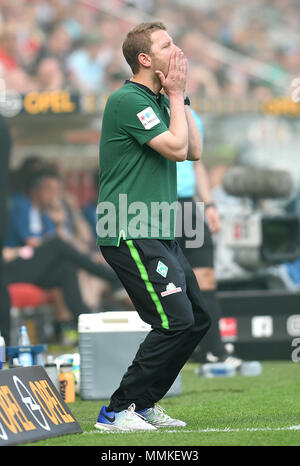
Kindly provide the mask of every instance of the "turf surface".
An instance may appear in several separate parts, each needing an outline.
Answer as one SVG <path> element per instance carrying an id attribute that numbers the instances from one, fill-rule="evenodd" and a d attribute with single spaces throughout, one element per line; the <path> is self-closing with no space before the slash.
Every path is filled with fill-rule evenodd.
<path id="1" fill-rule="evenodd" d="M 182 395 L 164 399 L 160 403 L 170 415 L 186 421 L 187 427 L 174 429 L 169 428 L 145 433 L 104 433 L 96 430 L 94 426 L 99 410 L 105 401 L 83 401 L 78 397 L 75 403 L 69 404 L 70 409 L 81 426 L 83 433 L 52 438 L 31 444 L 42 446 L 140 446 L 239 446 L 288 446 L 300 446 L 300 363 L 282 362 L 264 362 L 262 375 L 255 377 L 244 377 L 239 374 L 231 378 L 218 378 L 208 379 L 195 375 L 196 364 L 187 364 L 182 372 Z"/>

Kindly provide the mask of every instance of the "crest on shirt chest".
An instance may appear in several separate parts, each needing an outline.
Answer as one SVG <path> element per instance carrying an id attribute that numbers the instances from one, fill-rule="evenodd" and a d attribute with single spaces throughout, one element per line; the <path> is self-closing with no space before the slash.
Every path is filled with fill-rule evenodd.
<path id="1" fill-rule="evenodd" d="M 158 260 L 157 269 L 156 267 L 156 272 L 163 276 L 165 279 L 166 277 L 168 272 L 168 268 L 163 262 L 159 261 Z"/>

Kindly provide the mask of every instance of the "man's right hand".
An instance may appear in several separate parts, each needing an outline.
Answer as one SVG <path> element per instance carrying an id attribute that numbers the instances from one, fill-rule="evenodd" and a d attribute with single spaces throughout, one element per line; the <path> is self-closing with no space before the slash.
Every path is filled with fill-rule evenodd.
<path id="1" fill-rule="evenodd" d="M 156 70 L 155 72 L 159 78 L 164 91 L 169 97 L 180 94 L 184 94 L 186 86 L 187 74 L 187 60 L 184 56 L 183 52 L 179 50 L 176 50 L 171 53 L 169 68 L 167 76 L 165 76 L 160 70 Z"/>
<path id="2" fill-rule="evenodd" d="M 182 52 L 178 49 L 171 53 L 168 75 L 165 77 L 161 71 L 157 70 L 156 73 L 160 80 L 165 93 L 167 94 L 170 100 L 170 120 L 169 129 L 148 141 L 147 144 L 154 150 L 170 160 L 176 162 L 186 161 L 188 149 L 188 128 L 184 105 L 184 97 L 187 73 L 187 61 Z"/>

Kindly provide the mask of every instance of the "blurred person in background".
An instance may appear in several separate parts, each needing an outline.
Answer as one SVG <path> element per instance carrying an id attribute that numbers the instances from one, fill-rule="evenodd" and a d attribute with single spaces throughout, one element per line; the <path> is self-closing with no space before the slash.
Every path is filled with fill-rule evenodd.
<path id="1" fill-rule="evenodd" d="M 8 168 L 12 142 L 9 128 L 7 122 L 4 117 L 0 114 L 0 143 L 1 147 L 0 168 L 0 331 L 5 340 L 6 344 L 9 344 L 10 338 L 10 298 L 7 286 L 7 283 L 5 275 L 5 266 L 3 262 L 2 251 L 4 242 L 4 238 L 6 230 L 7 211 L 8 189 Z"/>
<path id="2" fill-rule="evenodd" d="M 99 91 L 103 85 L 104 67 L 98 56 L 101 42 L 101 38 L 96 34 L 89 33 L 85 35 L 81 40 L 82 46 L 69 55 L 66 61 L 66 65 L 70 80 L 74 88 L 84 92 L 89 91 Z"/>
<path id="3" fill-rule="evenodd" d="M 67 55 L 69 54 L 72 46 L 72 38 L 69 33 L 66 27 L 62 24 L 57 24 L 53 29 L 49 35 L 44 41 L 42 45 L 38 51 L 33 64 L 32 65 L 32 74 L 36 75 L 38 69 L 41 61 L 49 57 L 56 58 L 60 64 L 63 73 L 65 73 L 65 68 Z"/>
<path id="4" fill-rule="evenodd" d="M 215 205 L 222 225 L 224 220 L 233 214 L 231 213 L 237 209 L 243 209 L 243 200 L 240 198 L 227 193 L 223 185 L 223 180 L 225 173 L 231 168 L 231 163 L 219 162 L 210 167 L 207 171 L 208 181 L 210 194 L 210 198 Z M 221 227 L 218 233 L 214 233 L 214 274 L 216 278 L 220 277 L 224 279 L 225 278 L 234 276 L 241 277 L 245 276 L 245 271 L 236 261 L 234 251 L 226 243 L 223 233 L 223 229 Z"/>
<path id="5" fill-rule="evenodd" d="M 213 202 L 210 191 L 209 178 L 205 167 L 201 161 L 193 162 L 188 160 L 182 163 L 177 163 L 177 177 L 178 199 L 182 210 L 182 214 L 181 218 L 182 222 L 177 231 L 182 233 L 176 238 L 184 254 L 192 267 L 211 318 L 211 325 L 208 331 L 195 351 L 195 355 L 200 352 L 200 362 L 224 362 L 239 367 L 242 362 L 239 358 L 228 354 L 222 341 L 220 332 L 219 323 L 221 316 L 221 309 L 216 294 L 217 284 L 214 267 L 214 246 L 212 236 L 218 232 L 221 226 L 216 204 Z M 185 233 L 184 216 L 186 209 L 190 210 L 192 222 L 192 228 L 197 227 L 196 218 L 196 197 L 199 197 L 204 204 L 204 211 L 205 217 L 204 219 L 203 230 L 204 235 L 202 247 L 190 248 L 186 246 L 186 241 L 193 241 L 193 238 L 187 237 Z M 197 114 L 193 112 L 194 117 L 202 136 L 202 143 L 203 145 L 204 134 L 203 125 L 201 120 Z"/>
<path id="6" fill-rule="evenodd" d="M 24 160 L 18 168 L 11 172 L 10 179 L 10 208 L 12 212 L 18 205 L 25 206 L 25 211 L 29 205 L 27 196 L 32 177 L 34 177 L 36 172 L 49 168 L 49 164 L 40 156 L 33 154 L 31 155 L 27 155 Z M 61 327 L 64 322 L 69 322 L 72 318 L 71 312 L 66 305 L 61 288 L 54 288 L 48 291 L 52 307 L 53 305 L 54 334 L 55 332 L 54 338 L 59 340 L 62 339 L 62 331 Z M 53 220 L 49 215 L 49 222 L 53 221 L 54 225 L 51 225 L 51 229 L 58 229 L 56 221 L 57 219 L 57 215 Z M 49 208 L 45 211 L 46 219 L 48 216 Z M 28 222 L 24 221 L 26 225 Z"/>
<path id="7" fill-rule="evenodd" d="M 49 57 L 41 60 L 38 65 L 36 77 L 35 81 L 35 85 L 38 90 L 46 90 L 50 91 L 63 89 L 67 87 L 67 83 L 59 61 L 54 57 Z"/>
<path id="8" fill-rule="evenodd" d="M 59 188 L 59 182 L 58 175 L 54 172 L 40 165 L 40 167 L 37 171 L 29 170 L 30 178 L 24 179 L 24 191 L 19 191 L 14 194 L 10 206 L 8 227 L 5 242 L 6 246 L 11 247 L 17 247 L 26 245 L 36 247 L 40 245 L 44 237 L 55 233 L 55 224 L 47 214 L 46 209 L 52 201 L 54 196 L 56 196 Z M 38 165 L 39 161 L 33 161 L 35 163 Z"/>

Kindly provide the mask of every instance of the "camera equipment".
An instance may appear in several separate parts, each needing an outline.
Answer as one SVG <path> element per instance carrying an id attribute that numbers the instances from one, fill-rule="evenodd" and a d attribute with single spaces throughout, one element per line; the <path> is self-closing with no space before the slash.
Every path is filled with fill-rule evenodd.
<path id="1" fill-rule="evenodd" d="M 300 256 L 300 221 L 298 216 L 286 214 L 282 208 L 278 206 L 266 207 L 262 201 L 286 198 L 291 194 L 293 187 L 292 179 L 289 173 L 285 171 L 236 166 L 227 171 L 223 179 L 223 187 L 228 194 L 242 198 L 251 198 L 251 206 L 241 203 L 240 207 L 232 211 L 230 215 L 223 218 L 224 243 L 234 251 L 234 260 L 241 266 L 247 269 L 255 269 L 262 266 L 293 260 Z"/>

